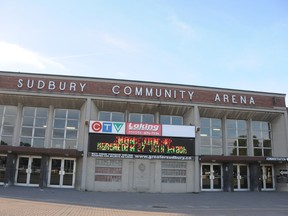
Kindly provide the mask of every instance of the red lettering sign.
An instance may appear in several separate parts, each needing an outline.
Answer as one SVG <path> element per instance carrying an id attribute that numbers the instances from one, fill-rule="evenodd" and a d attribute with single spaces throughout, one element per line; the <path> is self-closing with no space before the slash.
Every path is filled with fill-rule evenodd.
<path id="1" fill-rule="evenodd" d="M 126 134 L 131 135 L 136 135 L 153 136 L 162 136 L 162 129 L 161 124 L 155 124 L 139 123 L 135 123 L 129 122 L 131 123 L 126 123 Z"/>
<path id="2" fill-rule="evenodd" d="M 95 122 L 91 125 L 91 129 L 95 132 L 100 132 L 102 130 L 102 126 L 101 122 Z"/>

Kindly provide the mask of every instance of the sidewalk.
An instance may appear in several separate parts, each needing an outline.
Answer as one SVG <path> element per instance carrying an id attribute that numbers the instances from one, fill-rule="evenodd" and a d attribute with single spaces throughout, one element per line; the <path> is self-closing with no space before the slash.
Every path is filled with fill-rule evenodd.
<path id="1" fill-rule="evenodd" d="M 288 215 L 288 192 L 234 192 L 230 193 L 224 192 L 202 192 L 197 194 L 191 193 L 176 194 L 172 193 L 166 194 L 152 193 L 100 192 L 85 192 L 69 189 L 47 188 L 43 190 L 36 188 L 11 186 L 7 187 L 0 186 L 0 215 L 34 216 L 35 215 L 48 216 L 57 215 L 61 216 L 86 215 L 106 215 L 104 216 L 124 215 L 132 216 L 153 215 L 167 216 L 178 215 L 251 215 L 255 216 Z"/>

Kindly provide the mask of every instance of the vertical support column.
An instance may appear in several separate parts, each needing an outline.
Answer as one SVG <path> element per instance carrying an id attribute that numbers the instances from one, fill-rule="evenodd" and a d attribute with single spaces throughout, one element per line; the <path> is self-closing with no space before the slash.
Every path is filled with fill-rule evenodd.
<path id="1" fill-rule="evenodd" d="M 15 125 L 13 137 L 12 142 L 12 146 L 19 146 L 20 144 L 20 138 L 21 126 L 21 122 L 23 109 L 23 105 L 19 103 L 18 102 L 17 113 Z"/>
<path id="2" fill-rule="evenodd" d="M 160 122 L 160 114 L 158 110 L 156 113 L 155 111 L 154 118 L 155 116 L 155 121 L 153 121 L 157 124 L 161 123 Z"/>
<path id="3" fill-rule="evenodd" d="M 47 124 L 46 133 L 45 137 L 44 148 L 48 148 L 52 147 L 53 148 L 51 140 L 52 140 L 53 126 L 54 110 L 54 106 L 50 105 L 48 111 L 48 115 Z"/>
<path id="4" fill-rule="evenodd" d="M 222 138 L 223 148 L 222 146 L 223 155 L 229 155 L 229 152 L 227 150 L 227 116 L 224 116 L 222 119 Z"/>
<path id="5" fill-rule="evenodd" d="M 41 161 L 40 178 L 39 187 L 42 188 L 46 188 L 48 183 L 48 179 L 49 165 L 49 161 L 50 157 L 48 156 L 43 155 Z"/>
<path id="6" fill-rule="evenodd" d="M 14 154 L 8 153 L 7 158 L 6 166 L 6 170 L 4 180 L 5 185 L 14 185 L 15 181 L 16 164 L 17 156 L 18 155 Z"/>
<path id="7" fill-rule="evenodd" d="M 162 185 L 161 180 L 162 171 L 161 168 L 161 162 L 160 160 L 156 160 L 155 163 L 155 192 L 157 193 L 161 192 L 161 183 Z"/>
<path id="8" fill-rule="evenodd" d="M 286 139 L 284 143 L 288 143 L 288 116 L 286 115 L 288 115 L 286 111 L 284 114 L 285 118 L 284 119 L 285 122 L 284 127 L 286 131 L 286 133 L 283 133 L 287 136 L 285 137 Z M 288 145 L 284 145 L 286 146 L 286 153 L 288 153 Z M 287 165 L 287 162 L 286 163 Z"/>
<path id="9" fill-rule="evenodd" d="M 248 156 L 254 156 L 253 141 L 252 125 L 252 121 L 250 118 L 247 122 L 248 135 L 247 139 L 248 151 Z"/>
<path id="10" fill-rule="evenodd" d="M 234 191 L 233 176 L 233 163 L 223 163 L 223 191 L 226 192 L 232 192 Z"/>
<path id="11" fill-rule="evenodd" d="M 256 192 L 262 191 L 261 190 L 261 168 L 259 163 L 252 163 L 252 165 L 251 163 L 249 167 L 250 169 L 250 190 Z"/>
<path id="12" fill-rule="evenodd" d="M 150 184 L 149 191 L 152 192 L 156 192 L 156 162 L 153 160 L 151 160 L 150 163 L 150 180 L 149 178 Z"/>
<path id="13" fill-rule="evenodd" d="M 200 134 L 199 132 L 195 134 L 195 154 L 194 171 L 194 192 L 200 192 L 200 176 L 201 178 L 200 169 L 199 156 L 201 152 L 200 153 L 200 149 L 201 141 Z M 195 106 L 194 109 L 194 123 L 196 127 L 200 127 L 200 118 L 198 106 Z M 201 131 L 201 128 L 200 129 Z"/>
<path id="14" fill-rule="evenodd" d="M 195 162 L 193 161 L 187 161 L 186 163 L 187 168 L 186 169 L 190 171 L 190 170 L 193 172 L 187 172 L 186 175 L 186 192 L 193 192 L 195 191 L 194 186 L 194 179 L 195 173 L 194 175 L 195 171 L 195 165 L 194 167 Z"/>
<path id="15" fill-rule="evenodd" d="M 89 130 L 88 132 L 89 128 L 88 126 L 85 126 L 84 131 L 84 137 L 82 141 L 83 141 L 83 159 L 82 168 L 81 185 L 81 190 L 86 190 L 86 184 L 87 170 L 88 150 Z M 91 106 L 91 98 L 88 98 L 86 104 L 85 120 L 88 121 L 90 120 Z M 93 173 L 95 168 L 95 166 L 93 169 Z"/>
<path id="16" fill-rule="evenodd" d="M 124 120 L 125 122 L 129 122 L 129 111 L 127 110 L 125 110 L 125 115 Z"/>

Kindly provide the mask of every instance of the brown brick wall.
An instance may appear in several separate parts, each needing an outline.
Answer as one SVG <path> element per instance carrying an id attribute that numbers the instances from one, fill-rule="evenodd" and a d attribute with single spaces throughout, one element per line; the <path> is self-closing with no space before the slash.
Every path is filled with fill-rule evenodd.
<path id="1" fill-rule="evenodd" d="M 168 84 L 148 83 L 143 82 L 123 81 L 99 79 L 74 78 L 55 76 L 44 76 L 32 74 L 18 74 L 14 73 L 10 75 L 6 73 L 0 75 L 0 90 L 6 90 L 18 92 L 49 93 L 81 95 L 81 96 L 88 95 L 112 98 L 122 98 L 126 100 L 132 99 L 161 101 L 183 103 L 194 103 L 214 105 L 223 105 L 241 107 L 265 108 L 282 107 L 286 107 L 285 102 L 285 95 L 278 94 L 232 90 L 218 89 L 190 86 L 184 86 Z M 119 94 L 114 94 L 111 89 L 116 85 L 120 87 Z M 135 88 L 142 89 L 142 96 L 135 95 Z M 153 90 L 153 96 L 146 96 L 146 88 Z M 49 81 L 55 84 L 55 89 L 49 89 Z M 124 93 L 124 88 L 128 86 L 127 90 L 128 94 L 131 87 L 132 93 L 128 95 Z M 21 88 L 17 87 L 19 78 L 23 80 Z M 241 103 L 240 97 L 246 97 L 246 103 Z M 171 93 L 171 97 L 165 96 L 165 90 Z M 32 79 L 34 83 L 32 88 L 27 88 L 27 83 L 32 85 Z M 192 101 L 191 102 L 189 93 L 194 92 Z M 216 94 L 218 94 L 220 99 L 215 101 Z M 37 87 L 39 80 L 41 89 Z M 251 96 L 253 99 L 252 103 L 249 103 Z M 45 83 L 45 87 L 42 86 L 43 82 Z M 60 87 L 64 88 L 64 90 L 60 90 Z M 81 91 L 81 86 L 82 84 L 83 91 Z M 176 96 L 174 95 L 174 91 L 176 92 Z M 157 92 L 159 96 L 155 96 Z M 225 96 L 228 100 L 224 100 Z M 61 87 L 60 82 L 62 82 Z M 162 93 L 160 97 L 160 92 Z"/>

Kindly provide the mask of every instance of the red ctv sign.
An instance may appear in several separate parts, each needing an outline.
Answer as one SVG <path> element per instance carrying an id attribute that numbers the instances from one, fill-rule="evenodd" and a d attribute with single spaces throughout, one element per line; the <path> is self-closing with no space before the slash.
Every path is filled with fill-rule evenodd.
<path id="1" fill-rule="evenodd" d="M 156 136 L 162 136 L 162 129 L 161 124 L 155 124 L 139 123 L 135 123 L 129 122 L 131 123 L 126 123 L 126 134 L 129 135 L 139 135 Z"/>
<path id="2" fill-rule="evenodd" d="M 91 130 L 95 132 L 100 132 L 102 130 L 102 126 L 101 122 L 93 122 L 90 127 L 90 131 Z"/>

